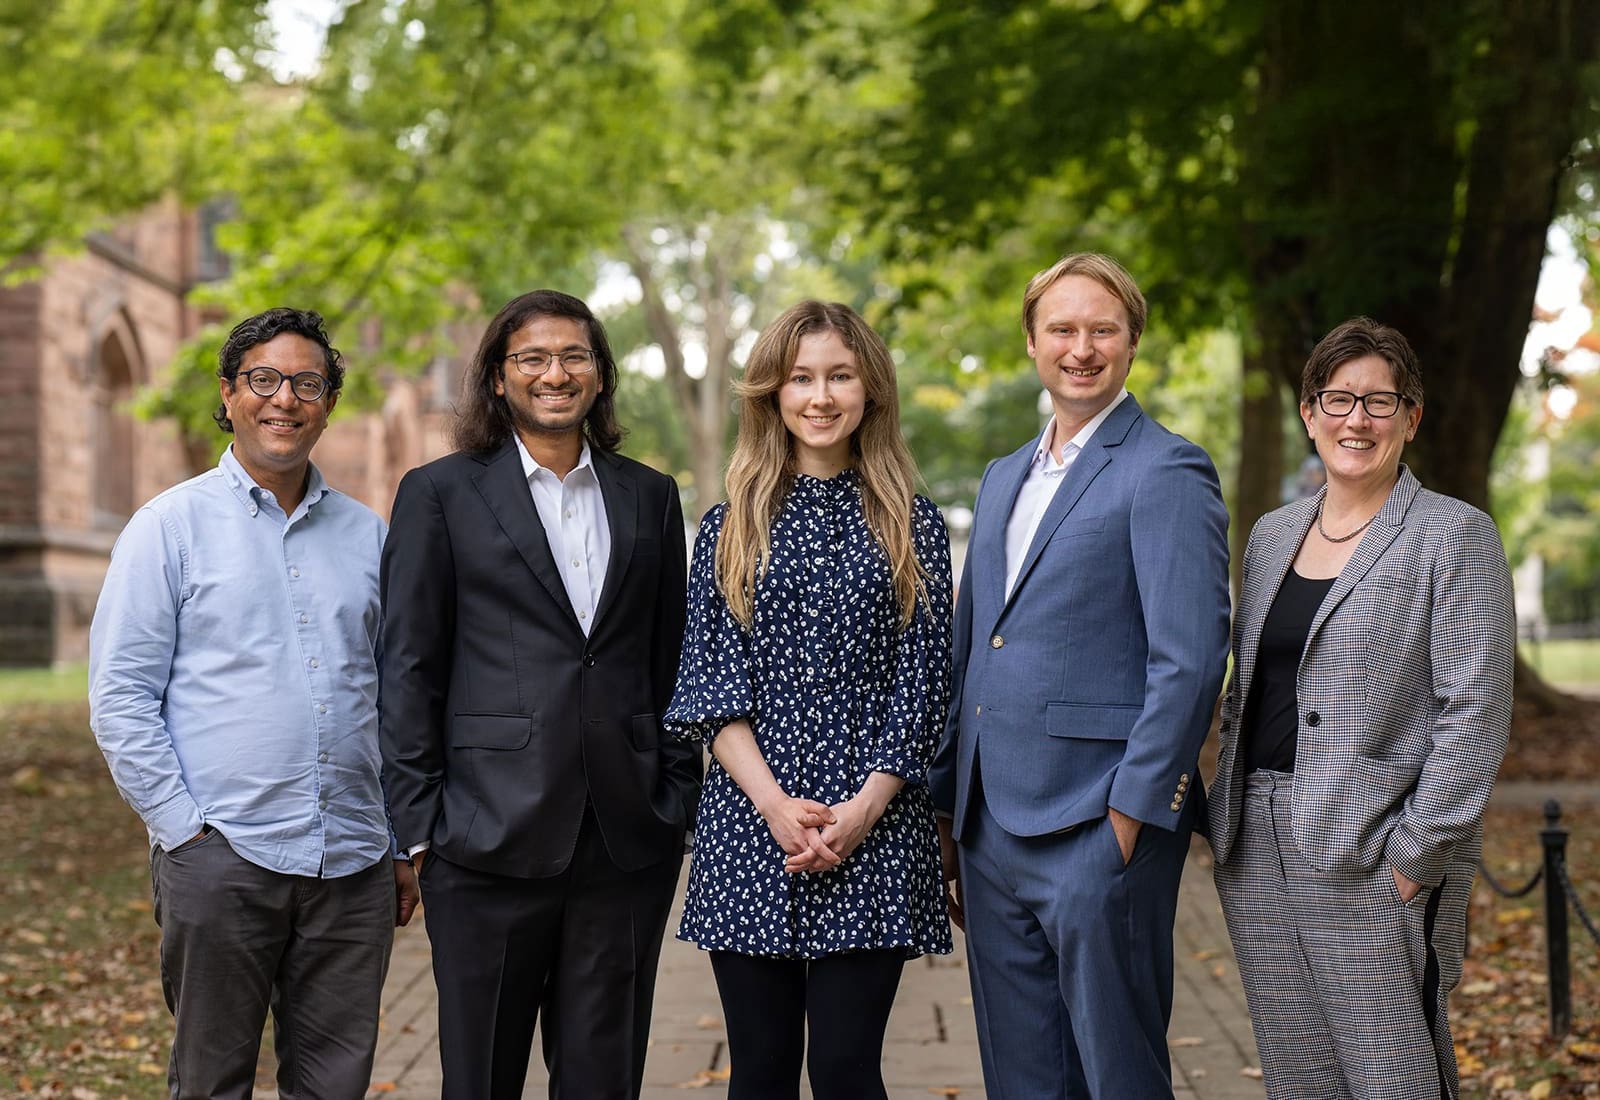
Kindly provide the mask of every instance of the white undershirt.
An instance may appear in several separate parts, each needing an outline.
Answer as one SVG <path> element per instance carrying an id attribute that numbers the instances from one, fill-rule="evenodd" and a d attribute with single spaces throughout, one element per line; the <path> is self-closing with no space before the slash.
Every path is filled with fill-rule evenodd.
<path id="1" fill-rule="evenodd" d="M 530 492 L 570 603 L 586 636 L 590 633 L 609 561 L 610 536 L 604 502 L 592 463 L 589 443 L 583 442 L 577 465 L 563 479 L 534 460 L 519 437 L 514 437 Z"/>
<path id="2" fill-rule="evenodd" d="M 1057 464 L 1052 453 L 1057 421 L 1053 416 L 1042 432 L 1028 473 L 1015 501 L 1007 522 L 1005 544 L 1006 566 L 1006 598 L 1011 595 L 1030 547 L 1044 514 L 1071 466 L 1095 432 L 1121 402 L 1129 396 L 1125 387 L 1117 397 L 1085 424 L 1064 446 L 1062 460 Z"/>

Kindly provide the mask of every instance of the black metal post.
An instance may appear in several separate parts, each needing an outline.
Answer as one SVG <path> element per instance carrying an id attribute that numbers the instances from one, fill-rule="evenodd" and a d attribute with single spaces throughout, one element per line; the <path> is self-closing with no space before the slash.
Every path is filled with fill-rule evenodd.
<path id="1" fill-rule="evenodd" d="M 1568 833 L 1560 824 L 1561 810 L 1558 801 L 1551 799 L 1544 804 L 1545 827 L 1540 834 L 1543 849 L 1547 948 L 1547 968 L 1550 1003 L 1550 1036 L 1555 1039 L 1562 1039 L 1571 1031 L 1572 1015 L 1567 900 L 1559 871 L 1563 862 Z"/>

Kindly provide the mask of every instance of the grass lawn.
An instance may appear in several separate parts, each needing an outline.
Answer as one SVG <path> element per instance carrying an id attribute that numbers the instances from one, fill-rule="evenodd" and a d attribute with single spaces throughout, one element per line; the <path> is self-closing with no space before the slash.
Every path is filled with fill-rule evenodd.
<path id="1" fill-rule="evenodd" d="M 1532 643 L 1524 640 L 1520 644 L 1520 653 L 1548 682 L 1563 687 L 1600 687 L 1600 639 L 1563 639 Z"/>
<path id="2" fill-rule="evenodd" d="M 0 706 L 30 703 L 70 703 L 83 701 L 87 695 L 87 667 L 83 663 L 56 668 L 0 668 Z"/>

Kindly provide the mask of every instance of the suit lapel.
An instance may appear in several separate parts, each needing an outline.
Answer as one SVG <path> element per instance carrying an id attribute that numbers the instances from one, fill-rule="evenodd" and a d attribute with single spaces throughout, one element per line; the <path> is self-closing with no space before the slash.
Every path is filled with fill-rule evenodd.
<path id="1" fill-rule="evenodd" d="M 591 447 L 591 462 L 597 478 L 604 503 L 611 544 L 607 568 L 591 631 L 598 630 L 599 625 L 616 599 L 633 553 L 638 523 L 638 492 L 633 479 L 615 456 Z"/>
<path id="2" fill-rule="evenodd" d="M 1406 513 L 1421 484 L 1402 464 L 1400 478 L 1369 528 L 1362 536 L 1358 547 L 1341 572 L 1313 620 L 1305 645 L 1308 652 L 1318 632 L 1332 611 L 1366 575 L 1403 530 Z"/>
<path id="3" fill-rule="evenodd" d="M 1143 412 L 1131 393 L 1103 422 L 1074 461 L 1048 504 L 1026 553 L 1011 595 L 1014 599 L 1042 554 L 1043 549 L 1067 515 L 1071 512 L 1090 484 L 1112 460 L 1113 448 L 1122 445 L 1132 427 Z"/>
<path id="4" fill-rule="evenodd" d="M 579 625 L 564 586 L 531 494 L 514 441 L 508 441 L 501 450 L 488 459 L 483 470 L 474 477 L 474 484 L 501 528 L 539 581 L 576 629 Z"/>
<path id="5" fill-rule="evenodd" d="M 1253 579 L 1249 591 L 1243 594 L 1241 605 L 1249 610 L 1241 626 L 1240 639 L 1241 651 L 1237 658 L 1240 671 L 1240 706 L 1247 699 L 1265 619 L 1314 518 L 1322 498 L 1320 494 L 1298 502 L 1279 520 L 1268 544 L 1263 547 L 1266 557 L 1264 570 Z"/>

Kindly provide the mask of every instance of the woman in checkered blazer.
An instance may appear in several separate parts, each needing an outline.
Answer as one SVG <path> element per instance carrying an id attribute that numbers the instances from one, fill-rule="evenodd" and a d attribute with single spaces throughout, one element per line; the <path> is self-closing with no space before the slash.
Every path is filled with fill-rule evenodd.
<path id="1" fill-rule="evenodd" d="M 1459 1093 L 1446 997 L 1460 977 L 1469 896 L 1481 845 L 1483 815 L 1506 745 L 1510 720 L 1515 637 L 1510 575 L 1496 528 L 1483 511 L 1424 489 L 1400 461 L 1422 418 L 1423 390 L 1415 353 L 1399 331 L 1360 317 L 1336 328 L 1314 350 L 1303 372 L 1300 414 L 1328 474 L 1324 491 L 1266 515 L 1250 533 L 1233 631 L 1234 672 L 1224 702 L 1218 772 L 1208 811 L 1218 887 L 1251 1012 L 1269 1098 L 1453 1100 Z"/>

